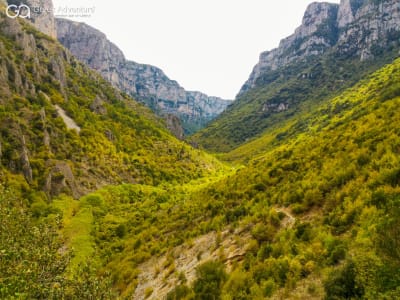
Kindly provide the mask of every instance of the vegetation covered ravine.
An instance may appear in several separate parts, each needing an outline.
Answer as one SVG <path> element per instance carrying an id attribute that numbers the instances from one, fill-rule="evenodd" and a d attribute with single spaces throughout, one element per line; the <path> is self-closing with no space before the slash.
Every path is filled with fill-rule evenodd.
<path id="1" fill-rule="evenodd" d="M 0 7 L 0 299 L 338 299 L 400 299 L 400 59 L 395 60 L 347 89 L 322 98 L 308 107 L 262 131 L 258 137 L 222 154 L 212 155 L 175 138 L 165 128 L 165 124 L 149 110 L 114 88 L 97 74 L 81 64 L 55 40 L 37 31 L 24 21 L 6 19 Z M 73 121 L 74 129 L 65 124 L 66 116 Z"/>
<path id="2" fill-rule="evenodd" d="M 262 140 L 238 148 L 235 153 L 253 151 L 258 154 L 257 158 L 235 167 L 225 167 L 212 175 L 180 184 L 165 181 L 157 186 L 138 184 L 110 185 L 83 196 L 78 201 L 65 194 L 54 197 L 50 203 L 32 202 L 25 215 L 31 222 L 50 225 L 55 221 L 58 234 L 54 236 L 54 244 L 62 236 L 61 249 L 72 249 L 72 253 L 61 274 L 67 274 L 67 279 L 82 276 L 82 266 L 89 264 L 94 276 L 101 276 L 112 297 L 135 298 L 135 289 L 141 290 L 140 297 L 155 299 L 166 297 L 170 299 L 207 299 L 211 295 L 225 299 L 303 298 L 318 299 L 345 299 L 349 298 L 394 299 L 398 297 L 399 269 L 398 242 L 399 198 L 399 164 L 398 155 L 400 143 L 398 124 L 400 61 L 395 61 L 338 97 L 327 101 L 316 110 L 298 118 L 297 122 L 261 137 L 271 143 L 261 156 L 257 146 L 264 147 Z M 141 274 L 153 274 L 144 289 Z M 193 267 L 182 267 L 182 262 L 188 254 Z M 59 285 L 52 282 L 48 290 L 52 293 Z M 54 247 L 54 256 L 63 254 Z M 30 239 L 41 238 L 32 232 Z"/>

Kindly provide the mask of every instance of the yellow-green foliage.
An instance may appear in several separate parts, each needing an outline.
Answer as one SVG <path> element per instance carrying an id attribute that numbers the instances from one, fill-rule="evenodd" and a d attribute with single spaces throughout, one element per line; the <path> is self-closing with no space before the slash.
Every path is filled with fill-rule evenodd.
<path id="1" fill-rule="evenodd" d="M 81 269 L 75 269 L 73 274 L 68 275 L 65 271 L 69 266 L 71 253 L 64 248 L 64 242 L 57 231 L 62 226 L 61 217 L 60 203 L 53 203 L 60 208 L 46 211 L 48 215 L 41 217 L 33 215 L 23 199 L 18 196 L 18 192 L 11 189 L 5 189 L 0 184 L 0 220 L 1 224 L 0 237 L 0 299 L 85 299 L 89 298 L 104 299 L 116 299 L 111 289 L 110 281 L 96 275 L 87 263 Z"/>
<path id="2" fill-rule="evenodd" d="M 115 286 L 129 294 L 125 287 L 135 288 L 136 266 L 156 253 L 164 253 L 168 247 L 182 243 L 183 239 L 176 233 L 172 237 L 165 234 L 157 241 L 159 233 L 177 232 L 179 228 L 183 228 L 186 221 L 168 222 L 171 213 L 182 216 L 175 203 L 184 203 L 185 196 L 215 180 L 207 177 L 220 176 L 227 168 L 215 158 L 176 139 L 166 129 L 162 121 L 153 115 L 151 111 L 115 89 L 97 74 L 81 64 L 56 42 L 40 33 L 22 20 L 16 20 L 12 25 L 1 10 L 0 19 L 0 181 L 6 188 L 14 190 L 16 195 L 36 218 L 44 222 L 50 215 L 62 219 L 59 232 L 63 243 L 58 250 L 72 256 L 66 273 L 71 281 L 77 277 L 79 282 L 90 287 L 81 291 L 99 287 L 89 275 L 96 272 L 86 272 L 86 268 L 102 266 L 101 276 L 111 270 Z M 68 129 L 57 112 L 55 105 L 61 106 L 80 128 L 80 132 Z M 80 201 L 74 200 L 69 196 L 76 197 L 110 184 L 121 184 L 81 197 Z M 158 217 L 167 224 L 164 229 L 160 222 L 152 225 Z M 77 299 L 98 298 L 94 295 L 82 295 Z M 36 47 L 22 43 L 28 39 L 33 40 Z M 100 103 L 99 109 L 92 108 L 95 101 Z M 68 295 L 68 291 L 60 291 L 61 298 Z M 122 185 L 125 181 L 137 185 Z"/>
<path id="3" fill-rule="evenodd" d="M 94 254 L 94 241 L 91 235 L 93 228 L 93 218 L 92 207 L 84 202 L 78 203 L 77 201 L 65 196 L 64 196 L 59 199 L 55 199 L 51 205 L 61 210 L 63 214 L 63 227 L 62 234 L 66 240 L 65 248 L 72 251 L 72 258 L 69 265 L 69 273 L 73 274 L 87 264 L 87 262 L 93 260 Z"/>
<path id="4" fill-rule="evenodd" d="M 91 258 L 94 253 L 93 245 L 93 241 L 90 235 L 92 228 L 92 224 L 93 220 L 92 212 L 90 208 L 83 208 L 73 217 L 69 226 L 65 228 L 66 234 L 72 237 L 71 240 L 70 246 L 73 252 L 73 258 L 71 262 L 71 267 L 73 268 L 80 265 L 83 265 L 85 261 Z"/>
<path id="5" fill-rule="evenodd" d="M 45 37 L 21 21 L 24 25 L 19 28 L 15 22 L 15 34 L 3 34 L 0 30 L 0 50 L 1 64 L 8 68 L 8 78 L 2 78 L 0 93 L 0 130 L 2 154 L 0 158 L 1 165 L 6 169 L 11 165 L 14 173 L 25 173 L 27 167 L 21 161 L 21 153 L 26 149 L 32 171 L 32 181 L 29 186 L 34 190 L 42 190 L 48 182 L 50 172 L 55 180 L 63 181 L 64 173 L 52 173 L 52 167 L 61 161 L 69 165 L 75 178 L 76 184 L 71 183 L 61 191 L 75 196 L 95 189 L 106 184 L 120 184 L 125 182 L 158 185 L 164 182 L 182 183 L 211 174 L 222 169 L 223 165 L 210 155 L 195 149 L 173 137 L 165 128 L 163 121 L 155 116 L 151 111 L 115 89 L 97 74 L 81 64 L 56 42 Z M 78 132 L 68 129 L 56 111 L 55 105 L 60 105 L 82 130 Z M 19 35 L 27 36 L 31 34 L 34 39 L 37 47 L 24 49 Z M 0 17 L 0 28 L 8 28 L 7 18 L 1 12 Z M 47 134 L 49 145 L 44 142 Z M 56 196 L 51 189 L 48 194 Z"/>
<path id="6" fill-rule="evenodd" d="M 218 140 L 218 134 L 207 141 L 219 141 L 215 148 L 227 150 L 269 127 L 260 137 L 220 157 L 238 166 L 230 169 L 213 157 L 174 138 L 165 130 L 162 123 L 148 110 L 114 89 L 97 75 L 80 64 L 53 41 L 30 29 L 36 40 L 36 56 L 44 66 L 35 66 L 29 53 L 24 53 L 17 36 L 0 34 L 0 64 L 4 59 L 9 76 L 1 82 L 0 117 L 1 158 L 0 181 L 13 195 L 0 193 L 1 232 L 0 265 L 0 291 L 2 297 L 43 298 L 100 299 L 112 296 L 100 293 L 111 289 L 100 279 L 109 276 L 115 289 L 124 297 L 131 297 L 138 283 L 140 264 L 170 252 L 173 248 L 211 231 L 221 232 L 229 228 L 230 233 L 248 236 L 246 251 L 228 274 L 222 262 L 212 261 L 198 267 L 194 284 L 182 280 L 167 298 L 183 298 L 261 299 L 273 296 L 287 298 L 295 291 L 302 290 L 298 298 L 323 297 L 330 299 L 395 299 L 400 297 L 400 246 L 399 242 L 400 214 L 400 59 L 387 66 L 336 97 L 325 89 L 338 90 L 339 77 L 324 87 L 322 79 L 303 88 L 298 82 L 290 81 L 287 87 L 306 96 L 311 89 L 325 88 L 315 92 L 311 103 L 299 104 L 299 113 L 270 119 L 252 131 L 252 124 L 243 123 L 246 127 L 235 140 Z M 73 184 L 56 195 L 46 190 L 50 171 L 56 162 L 64 162 L 70 167 L 76 179 L 79 200 L 71 199 Z M 55 111 L 54 104 L 60 104 L 82 129 L 79 133 L 68 129 Z M 51 61 L 61 59 L 67 75 L 65 84 L 56 78 Z M 31 278 L 39 278 L 42 254 L 48 261 L 49 274 L 39 284 Z M 33 180 L 21 175 L 28 169 L 21 158 L 24 151 L 28 153 Z M 164 265 L 170 275 L 177 270 L 171 255 Z M 91 105 L 98 96 L 103 102 L 103 111 L 94 111 Z M 51 177 L 62 183 L 71 179 L 56 171 Z M 58 259 L 72 250 L 71 263 Z M 50 136 L 49 148 L 43 142 L 45 128 Z M 28 231 L 23 227 L 46 228 L 46 232 Z M 7 24 L 0 12 L 0 30 Z M 243 109 L 248 115 L 255 108 L 245 105 Z M 264 91 L 255 90 L 260 103 Z M 214 247 L 224 244 L 220 234 Z M 155 290 L 149 288 L 144 292 L 149 298 Z M 276 88 L 271 95 L 285 97 Z M 20 86 L 18 74 L 23 77 L 26 84 Z M 47 118 L 42 120 L 42 107 Z M 269 128 L 270 120 L 277 121 Z"/>
<path id="7" fill-rule="evenodd" d="M 343 92 L 347 88 L 351 87 L 364 77 L 391 62 L 398 57 L 398 47 L 389 47 L 370 60 L 360 61 L 359 57 L 355 55 L 346 56 L 334 49 L 322 55 L 311 56 L 304 60 L 295 61 L 277 69 L 264 71 L 257 79 L 254 87 L 239 95 L 235 101 L 219 116 L 206 127 L 193 135 L 191 139 L 204 148 L 214 152 L 229 152 L 249 141 L 257 139 L 263 135 L 265 131 L 278 130 L 283 127 L 285 123 L 316 108 L 323 102 L 327 101 Z M 392 97 L 392 92 L 388 89 L 386 97 Z M 280 109 L 279 105 L 285 105 L 285 109 Z M 392 40 L 397 42 L 397 37 Z"/>
<path id="8" fill-rule="evenodd" d="M 397 80 L 400 76 L 400 61 L 396 61 L 341 95 L 288 123 L 281 128 L 237 149 L 226 157 L 238 157 L 243 166 L 213 180 L 196 180 L 183 185 L 164 184 L 158 187 L 139 185 L 124 185 L 105 188 L 81 200 L 81 204 L 92 202 L 100 209 L 94 216 L 95 229 L 93 234 L 104 270 L 111 270 L 116 287 L 125 295 L 133 291 L 137 283 L 138 266 L 149 258 L 166 253 L 169 249 L 207 232 L 231 227 L 247 227 L 251 235 L 248 251 L 244 259 L 227 278 L 222 289 L 221 298 L 235 299 L 235 295 L 241 295 L 241 299 L 260 299 L 274 294 L 287 295 L 298 286 L 304 285 L 302 297 L 319 294 L 324 290 L 328 299 L 351 297 L 377 298 L 399 296 L 396 287 L 400 283 L 397 221 L 400 215 L 398 195 L 400 191 L 400 162 L 398 157 L 400 147 L 399 116 L 400 99 L 396 91 L 388 98 L 386 90 L 397 91 Z M 185 286 L 179 286 L 173 293 L 194 294 Z M 321 278 L 323 281 L 313 282 L 307 278 Z M 269 141 L 266 148 L 263 141 Z"/>
<path id="9" fill-rule="evenodd" d="M 251 222 L 265 222 L 264 212 L 272 206 L 288 206 L 298 219 L 294 226 L 271 236 L 259 235 L 271 231 L 254 226 L 253 235 L 259 244 L 258 251 L 245 264 L 253 273 L 253 279 L 259 284 L 272 277 L 276 284 L 289 288 L 310 272 L 306 266 L 313 265 L 316 270 L 334 269 L 326 277 L 327 298 L 364 296 L 368 298 L 377 298 L 386 293 L 390 298 L 399 293 L 394 290 L 400 279 L 398 266 L 400 262 L 396 242 L 398 234 L 396 230 L 384 233 L 389 228 L 396 228 L 399 201 L 397 196 L 400 191 L 400 165 L 399 156 L 400 134 L 399 130 L 400 118 L 399 110 L 400 100 L 400 61 L 397 60 L 358 85 L 309 113 L 298 117 L 296 121 L 235 150 L 226 157 L 245 157 L 250 154 L 259 155 L 256 159 L 250 162 L 233 177 L 224 180 L 205 191 L 204 198 L 211 195 L 223 205 L 220 211 L 230 217 L 240 209 L 253 217 Z M 276 267 L 284 262 L 285 270 L 282 274 L 276 274 Z M 345 261 L 343 272 L 336 271 L 336 264 Z M 262 142 L 268 141 L 268 149 Z"/>

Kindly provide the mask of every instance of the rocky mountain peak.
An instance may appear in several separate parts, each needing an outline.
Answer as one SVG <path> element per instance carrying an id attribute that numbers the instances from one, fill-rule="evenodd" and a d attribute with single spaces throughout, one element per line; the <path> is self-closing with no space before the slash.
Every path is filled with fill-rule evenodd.
<path id="1" fill-rule="evenodd" d="M 259 62 L 254 68 L 249 79 L 244 85 L 239 93 L 239 95 L 256 85 L 257 78 L 262 74 L 270 70 L 275 70 L 296 60 L 312 55 L 317 55 L 322 53 L 336 42 L 337 37 L 336 22 L 339 5 L 331 3 L 311 3 L 307 8 L 303 18 L 302 23 L 295 31 L 292 35 L 282 40 L 281 41 L 278 48 L 261 53 Z"/>
<path id="2" fill-rule="evenodd" d="M 311 56 L 320 55 L 328 51 L 337 51 L 338 55 L 358 57 L 361 61 L 379 55 L 380 51 L 399 41 L 400 31 L 400 2 L 396 0 L 341 0 L 340 4 L 326 3 L 313 3 L 309 5 L 304 15 L 302 23 L 296 30 L 294 34 L 282 40 L 278 48 L 261 53 L 259 62 L 254 68 L 249 79 L 243 86 L 239 94 L 240 95 L 257 85 L 257 79 L 266 72 L 276 70 L 289 64 Z"/>
<path id="3" fill-rule="evenodd" d="M 39 10 L 33 10 L 32 13 L 31 20 L 38 30 L 56 39 L 57 34 L 54 16 L 54 9 L 53 4 L 51 0 L 30 0 L 26 2 L 31 6 L 29 7 L 39 8 Z"/>
<path id="4" fill-rule="evenodd" d="M 385 48 L 396 46 L 399 41 L 400 33 L 400 2 L 397 0 L 343 0 L 341 3 L 338 18 L 338 26 L 340 31 L 340 35 L 338 41 L 338 51 L 342 54 L 357 56 L 362 60 L 366 60 L 381 55 Z"/>
<path id="5" fill-rule="evenodd" d="M 315 2 L 317 3 L 312 3 L 308 6 L 303 18 L 301 26 L 296 29 L 294 34 L 281 41 L 279 48 L 288 49 L 292 48 L 296 51 L 295 56 L 301 57 L 315 54 L 319 54 L 323 52 L 325 48 L 332 46 L 336 42 L 335 31 L 335 25 L 339 6 L 336 4 Z M 286 53 L 282 53 L 284 56 Z M 279 66 L 279 62 L 276 66 Z"/>
<path id="6" fill-rule="evenodd" d="M 367 2 L 364 0 L 341 0 L 338 15 L 338 24 L 339 28 L 342 28 L 353 22 L 354 22 L 356 14 L 360 7 L 361 7 Z"/>
<path id="7" fill-rule="evenodd" d="M 294 36 L 297 38 L 310 36 L 317 32 L 320 28 L 320 26 L 323 26 L 328 23 L 332 23 L 336 18 L 337 12 L 339 6 L 336 4 L 315 2 L 310 4 L 307 8 L 302 21 L 302 25 L 297 29 Z"/>
<path id="8" fill-rule="evenodd" d="M 61 43 L 83 62 L 102 74 L 105 79 L 116 85 L 121 80 L 118 72 L 119 67 L 125 62 L 125 57 L 121 50 L 111 42 L 107 40 L 106 35 L 100 31 L 85 24 L 64 19 L 57 18 L 56 22 L 57 26 L 57 37 Z"/>

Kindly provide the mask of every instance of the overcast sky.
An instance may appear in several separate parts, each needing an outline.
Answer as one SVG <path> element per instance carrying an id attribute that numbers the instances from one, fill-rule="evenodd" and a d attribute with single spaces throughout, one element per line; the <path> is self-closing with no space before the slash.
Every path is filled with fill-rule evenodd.
<path id="1" fill-rule="evenodd" d="M 95 8 L 94 13 L 84 18 L 69 18 L 78 21 L 82 21 L 100 30 L 125 53 L 126 58 L 141 63 L 151 64 L 161 68 L 169 78 L 176 80 L 187 90 L 197 90 L 213 96 L 217 96 L 228 99 L 233 99 L 242 85 L 247 79 L 261 52 L 277 47 L 281 39 L 293 33 L 300 24 L 305 10 L 312 0 L 128 0 L 53 0 L 56 14 L 59 7 L 77 8 L 82 7 Z M 327 2 L 340 2 L 331 0 Z"/>

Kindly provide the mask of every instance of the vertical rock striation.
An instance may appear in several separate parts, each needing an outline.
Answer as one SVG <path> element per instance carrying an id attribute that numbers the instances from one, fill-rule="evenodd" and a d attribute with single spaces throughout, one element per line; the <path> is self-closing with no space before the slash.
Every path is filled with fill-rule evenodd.
<path id="1" fill-rule="evenodd" d="M 338 40 L 338 50 L 343 54 L 358 56 L 362 60 L 370 59 L 381 54 L 382 50 L 399 41 L 400 37 L 400 2 L 396 0 L 342 0 L 338 15 L 338 26 L 340 33 Z"/>
<path id="2" fill-rule="evenodd" d="M 46 34 L 56 39 L 57 34 L 54 16 L 53 12 L 54 8 L 51 0 L 28 0 L 27 3 L 31 8 L 31 20 L 37 29 Z"/>
<path id="3" fill-rule="evenodd" d="M 336 22 L 339 6 L 340 5 L 328 3 L 311 3 L 308 7 L 304 15 L 301 26 L 296 29 L 294 34 L 282 40 L 278 48 L 260 54 L 259 62 L 254 68 L 248 80 L 243 86 L 239 94 L 241 94 L 255 86 L 256 82 L 260 75 L 266 72 L 275 70 L 292 62 L 300 60 L 308 56 L 322 54 L 336 43 L 337 37 L 337 31 Z"/>
<path id="4" fill-rule="evenodd" d="M 337 51 L 338 55 L 358 57 L 361 61 L 380 55 L 382 49 L 389 47 L 393 43 L 398 43 L 400 36 L 400 2 L 396 0 L 341 0 L 340 4 L 326 3 L 313 3 L 309 5 L 304 15 L 302 23 L 296 30 L 294 34 L 282 40 L 278 48 L 261 53 L 259 62 L 254 68 L 248 80 L 240 90 L 239 96 L 257 85 L 257 80 L 262 74 L 301 60 L 307 57 L 320 55 L 328 51 Z"/>

